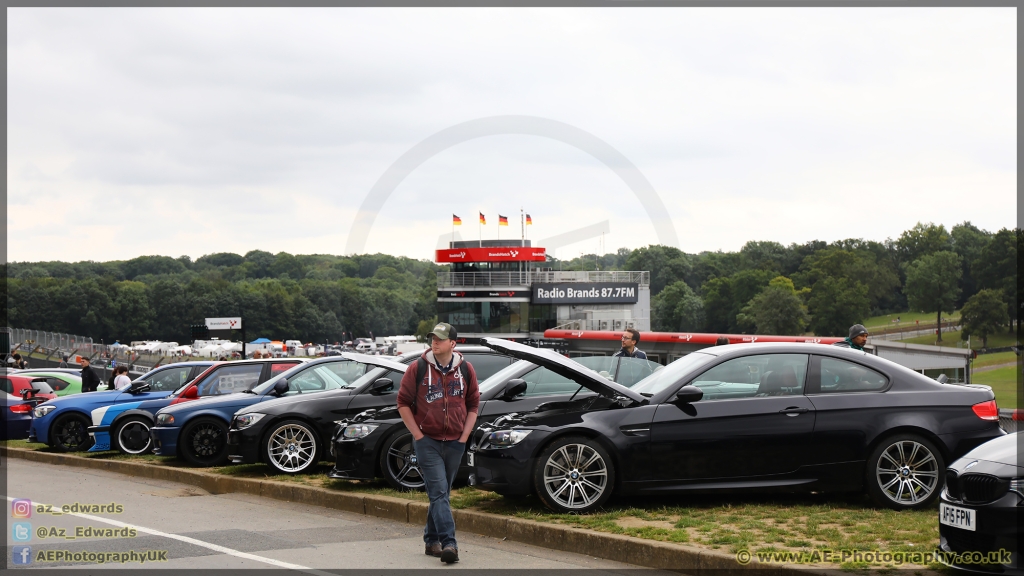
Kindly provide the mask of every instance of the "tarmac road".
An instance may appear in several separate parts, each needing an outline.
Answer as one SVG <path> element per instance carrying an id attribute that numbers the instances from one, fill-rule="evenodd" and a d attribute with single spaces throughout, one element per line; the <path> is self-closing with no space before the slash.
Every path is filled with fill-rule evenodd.
<path id="1" fill-rule="evenodd" d="M 466 569 L 471 568 L 532 569 L 596 569 L 593 574 L 611 574 L 639 567 L 626 564 L 459 532 L 460 562 L 449 566 L 423 553 L 422 527 L 353 513 L 238 494 L 212 495 L 191 486 L 112 473 L 38 463 L 4 458 L 8 496 L 7 568 L 99 567 L 93 562 L 66 560 L 42 562 L 36 558 L 40 551 L 99 552 L 166 551 L 166 561 L 148 561 L 144 563 L 106 564 L 102 568 L 155 569 L 291 569 L 312 573 L 335 569 Z M 39 505 L 51 505 L 51 512 L 75 503 L 121 505 L 121 512 L 95 511 L 56 514 L 40 511 Z M 105 530 L 135 530 L 135 536 L 93 537 L 72 537 L 78 527 Z M 31 517 L 13 517 L 13 499 L 31 499 Z M 31 524 L 31 540 L 15 541 L 15 523 Z M 31 546 L 31 565 L 18 566 L 23 546 Z"/>

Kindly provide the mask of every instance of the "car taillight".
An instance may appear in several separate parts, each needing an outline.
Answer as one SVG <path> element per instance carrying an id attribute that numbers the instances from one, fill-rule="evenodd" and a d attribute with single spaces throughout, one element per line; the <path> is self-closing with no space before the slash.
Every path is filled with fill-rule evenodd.
<path id="1" fill-rule="evenodd" d="M 12 412 L 20 414 L 24 414 L 29 413 L 32 409 L 32 405 L 28 404 L 18 404 L 12 405 L 9 408 Z"/>
<path id="2" fill-rule="evenodd" d="M 997 421 L 999 418 L 997 404 L 995 400 L 988 401 L 973 405 L 972 409 L 978 417 L 984 420 Z"/>

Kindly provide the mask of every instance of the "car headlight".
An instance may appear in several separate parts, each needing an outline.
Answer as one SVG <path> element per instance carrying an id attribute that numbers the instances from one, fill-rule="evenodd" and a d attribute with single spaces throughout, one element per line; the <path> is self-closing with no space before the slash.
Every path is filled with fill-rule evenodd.
<path id="1" fill-rule="evenodd" d="M 174 416 L 171 414 L 158 414 L 156 420 L 156 426 L 165 426 L 169 425 L 174 424 Z"/>
<path id="2" fill-rule="evenodd" d="M 1024 499 L 1024 478 L 1015 478 L 1010 480 L 1010 484 L 1009 491 L 1016 493 Z"/>
<path id="3" fill-rule="evenodd" d="M 344 429 L 342 435 L 344 439 L 356 439 L 366 437 L 376 429 L 378 428 L 378 425 L 372 424 L 358 424 L 346 426 Z"/>
<path id="4" fill-rule="evenodd" d="M 249 413 L 235 416 L 232 427 L 236 429 L 244 429 L 254 424 L 264 417 L 266 414 L 256 413 Z"/>
<path id="5" fill-rule="evenodd" d="M 487 437 L 487 442 L 491 447 L 498 448 L 504 448 L 513 446 L 519 443 L 529 435 L 532 430 L 503 430 L 490 433 Z"/>
<path id="6" fill-rule="evenodd" d="M 56 409 L 56 406 L 50 405 L 40 405 L 33 410 L 33 416 L 36 418 L 41 418 L 45 416 L 49 413 Z"/>

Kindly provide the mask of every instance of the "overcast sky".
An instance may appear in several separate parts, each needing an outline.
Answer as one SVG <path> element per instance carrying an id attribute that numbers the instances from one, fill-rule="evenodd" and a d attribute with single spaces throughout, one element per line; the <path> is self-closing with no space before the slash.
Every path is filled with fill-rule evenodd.
<path id="1" fill-rule="evenodd" d="M 562 122 L 594 135 L 622 153 L 644 174 L 666 205 L 683 251 L 737 250 L 748 240 L 792 241 L 894 238 L 919 221 L 954 225 L 965 220 L 990 231 L 1017 225 L 1017 94 L 1016 9 L 699 9 L 677 8 L 531 9 L 7 9 L 8 258 L 12 261 L 126 259 L 149 254 L 200 256 L 224 250 L 343 254 L 357 209 L 379 177 L 405 152 L 430 135 L 462 122 L 499 115 L 529 115 Z M 513 222 L 500 236 L 517 238 L 520 207 L 534 218 L 528 236 L 537 240 L 607 220 L 606 251 L 659 242 L 643 206 L 617 174 L 588 153 L 553 139 L 526 135 L 493 135 L 459 144 L 433 157 L 407 176 L 383 206 L 366 241 L 366 251 L 432 259 L 440 234 L 451 234 L 451 214 L 463 217 L 462 237 L 477 239 L 476 212 L 487 215 L 484 239 L 497 237 L 499 212 Z M 562 258 L 600 251 L 599 237 L 559 249 Z"/>

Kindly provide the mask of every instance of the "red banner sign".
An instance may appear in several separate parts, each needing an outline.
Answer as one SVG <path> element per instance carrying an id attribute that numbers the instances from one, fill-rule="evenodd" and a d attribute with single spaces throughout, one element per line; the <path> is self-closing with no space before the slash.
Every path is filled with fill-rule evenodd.
<path id="1" fill-rule="evenodd" d="M 494 247 L 472 248 L 446 249 L 436 251 L 436 263 L 469 262 L 483 262 L 546 261 L 546 249 L 533 247 L 514 247 Z"/>

